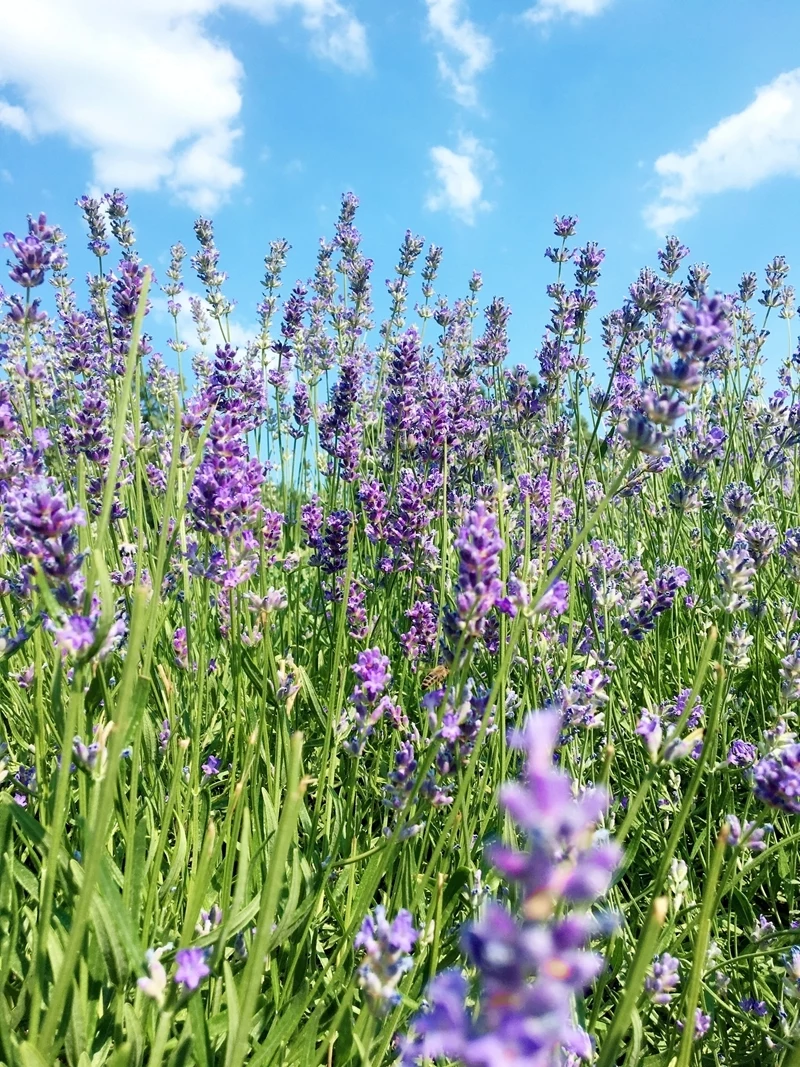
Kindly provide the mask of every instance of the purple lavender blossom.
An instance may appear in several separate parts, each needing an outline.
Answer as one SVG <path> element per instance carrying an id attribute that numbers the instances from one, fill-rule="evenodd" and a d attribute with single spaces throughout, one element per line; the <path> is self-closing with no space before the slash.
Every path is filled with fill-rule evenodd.
<path id="1" fill-rule="evenodd" d="M 128 208 L 126 196 L 121 190 L 115 189 L 112 193 L 104 193 L 103 200 L 106 206 L 110 227 L 113 235 L 122 248 L 126 251 L 130 250 L 135 242 L 132 227 L 127 218 Z"/>
<path id="2" fill-rule="evenodd" d="M 5 499 L 5 520 L 9 533 L 10 545 L 24 558 L 37 559 L 46 575 L 56 583 L 68 583 L 75 577 L 83 558 L 78 552 L 77 527 L 85 524 L 85 515 L 79 507 L 69 507 L 62 489 L 52 479 L 36 476 L 9 490 Z"/>
<path id="3" fill-rule="evenodd" d="M 477 637 L 482 633 L 485 619 L 502 595 L 499 560 L 504 544 L 498 533 L 496 519 L 487 509 L 483 502 L 479 501 L 470 513 L 455 542 L 459 555 L 459 579 L 456 603 L 461 623 L 468 637 Z"/>
<path id="4" fill-rule="evenodd" d="M 758 799 L 771 806 L 793 814 L 800 814 L 800 744 L 795 743 L 780 749 L 762 759 L 753 766 L 752 773 L 754 792 Z"/>
<path id="5" fill-rule="evenodd" d="M 77 199 L 76 204 L 81 210 L 90 232 L 90 239 L 88 245 L 89 251 L 101 259 L 109 253 L 110 247 L 107 241 L 106 223 L 103 215 L 101 201 L 85 195 Z"/>
<path id="6" fill-rule="evenodd" d="M 400 641 L 406 655 L 415 670 L 420 660 L 430 655 L 436 646 L 437 638 L 437 621 L 435 605 L 428 601 L 419 600 L 405 614 L 411 624 L 407 632 L 401 636 Z"/>
<path id="7" fill-rule="evenodd" d="M 394 767 L 388 776 L 388 782 L 384 792 L 384 803 L 395 811 L 403 809 L 413 789 L 416 780 L 415 775 L 418 765 L 415 755 L 414 747 L 411 741 L 406 740 L 399 745 L 394 757 Z"/>
<path id="8" fill-rule="evenodd" d="M 663 740 L 663 726 L 660 716 L 650 711 L 643 709 L 635 731 L 643 740 L 652 760 L 656 760 L 660 751 Z"/>
<path id="9" fill-rule="evenodd" d="M 584 729 L 601 728 L 604 722 L 603 709 L 608 700 L 607 688 L 611 678 L 598 668 L 588 668 L 581 671 L 574 672 L 568 684 L 562 683 L 547 704 L 545 710 L 555 712 L 561 717 L 562 728 L 566 734 L 571 728 L 579 727 Z"/>
<path id="10" fill-rule="evenodd" d="M 666 249 L 657 251 L 658 257 L 662 271 L 670 278 L 676 273 L 680 266 L 681 261 L 688 255 L 690 251 L 688 247 L 682 244 L 676 236 L 668 236 L 666 239 Z"/>
<path id="11" fill-rule="evenodd" d="M 403 723 L 404 717 L 400 708 L 387 696 L 383 695 L 391 682 L 390 661 L 377 647 L 360 652 L 352 670 L 358 681 L 350 696 L 356 733 L 345 743 L 345 750 L 351 755 L 360 757 L 367 739 L 371 736 L 377 723 L 385 716 L 391 718 L 397 726 Z M 340 728 L 343 732 L 350 730 L 350 721 L 345 714 Z"/>
<path id="12" fill-rule="evenodd" d="M 777 542 L 778 532 L 775 526 L 768 522 L 758 519 L 742 532 L 750 557 L 757 570 L 763 567 L 773 553 Z"/>
<path id="13" fill-rule="evenodd" d="M 95 620 L 90 616 L 73 615 L 67 618 L 59 625 L 50 625 L 56 646 L 64 656 L 80 657 L 91 648 L 95 640 Z"/>
<path id="14" fill-rule="evenodd" d="M 668 386 L 678 390 L 683 394 L 692 395 L 699 390 L 703 383 L 702 369 L 699 363 L 679 358 L 675 359 L 665 357 L 658 363 L 653 365 L 652 370 L 658 381 L 664 386 Z"/>
<path id="15" fill-rule="evenodd" d="M 176 665 L 185 670 L 189 669 L 188 652 L 188 641 L 186 627 L 180 627 L 175 630 L 173 638 L 173 647 Z"/>
<path id="16" fill-rule="evenodd" d="M 384 1014 L 401 1000 L 397 987 L 402 976 L 412 968 L 413 962 L 410 955 L 419 936 L 414 927 L 411 913 L 403 908 L 391 923 L 387 920 L 384 906 L 378 905 L 372 914 L 367 915 L 354 941 L 354 947 L 364 949 L 366 956 L 358 971 L 358 983 L 365 991 L 373 1009 L 379 1014 Z"/>
<path id="17" fill-rule="evenodd" d="M 318 495 L 314 494 L 309 502 L 301 506 L 301 525 L 307 544 L 317 552 L 321 550 L 323 543 L 322 539 L 323 513 Z"/>
<path id="18" fill-rule="evenodd" d="M 436 689 L 423 697 L 423 705 L 428 711 L 431 730 L 438 733 L 444 741 L 437 752 L 436 767 L 442 776 L 454 774 L 459 766 L 467 763 L 486 719 L 484 734 L 492 734 L 496 728 L 492 713 L 486 711 L 488 694 L 486 690 L 475 685 L 472 679 L 468 679 L 459 702 L 455 690 Z"/>
<path id="19" fill-rule="evenodd" d="M 201 395 L 202 405 L 206 410 L 213 407 L 218 415 L 228 415 L 239 427 L 242 433 L 253 431 L 263 420 L 266 404 L 263 374 L 261 368 L 240 358 L 237 351 L 229 345 L 217 346 L 210 372 Z"/>
<path id="20" fill-rule="evenodd" d="M 758 943 L 770 937 L 776 933 L 776 927 L 774 923 L 761 913 L 750 935 L 751 939 L 754 943 Z"/>
<path id="21" fill-rule="evenodd" d="M 577 217 L 569 215 L 554 216 L 554 233 L 556 237 L 567 238 L 574 235 L 579 221 Z"/>
<path id="22" fill-rule="evenodd" d="M 764 1017 L 770 1013 L 766 1002 L 750 997 L 745 997 L 740 999 L 739 1006 L 743 1012 L 760 1017 Z"/>
<path id="23" fill-rule="evenodd" d="M 162 723 L 161 729 L 159 733 L 159 748 L 163 753 L 168 747 L 172 732 L 169 720 L 165 719 Z"/>
<path id="24" fill-rule="evenodd" d="M 752 590 L 752 581 L 755 574 L 755 568 L 748 552 L 745 548 L 736 545 L 729 549 L 722 549 L 718 552 L 716 561 L 719 586 L 719 592 L 714 602 L 726 613 L 734 613 L 746 606 L 748 597 Z"/>
<path id="25" fill-rule="evenodd" d="M 730 305 L 720 296 L 708 297 L 704 295 L 699 298 L 697 305 L 687 300 L 681 303 L 679 310 L 683 320 L 681 324 L 673 323 L 671 337 L 673 348 L 685 359 L 706 361 L 721 347 L 727 346 L 732 337 L 732 329 L 730 324 L 731 312 Z"/>
<path id="26" fill-rule="evenodd" d="M 202 765 L 201 769 L 206 777 L 209 778 L 215 777 L 219 772 L 221 768 L 221 759 L 212 753 Z"/>
<path id="27" fill-rule="evenodd" d="M 736 767 L 746 767 L 755 762 L 758 757 L 758 750 L 755 744 L 739 739 L 737 739 L 732 742 L 726 757 L 726 762 L 730 765 Z"/>
<path id="28" fill-rule="evenodd" d="M 779 673 L 781 680 L 781 695 L 788 701 L 794 702 L 800 700 L 800 650 L 795 650 L 780 660 Z"/>
<path id="29" fill-rule="evenodd" d="M 93 742 L 87 745 L 79 735 L 73 738 L 73 746 L 72 751 L 76 766 L 86 770 L 92 772 L 98 767 L 98 761 L 102 757 L 101 745 L 97 742 Z"/>
<path id="30" fill-rule="evenodd" d="M 591 833 L 607 806 L 603 790 L 589 790 L 574 798 L 570 777 L 554 768 L 553 749 L 560 730 L 559 717 L 551 712 L 530 716 L 523 730 L 512 737 L 513 743 L 528 752 L 524 782 L 503 787 L 501 803 L 528 836 L 528 849 L 524 853 L 496 845 L 489 855 L 503 876 L 521 884 L 524 896 L 521 920 L 513 917 L 497 904 L 488 905 L 480 919 L 465 930 L 462 944 L 478 974 L 478 1007 L 466 1007 L 469 986 L 460 974 L 446 971 L 432 982 L 427 997 L 431 1008 L 413 1019 L 411 1037 L 401 1043 L 402 1064 L 409 1067 L 425 1057 L 457 1059 L 468 1067 L 505 1063 L 560 1063 L 566 1052 L 588 1058 L 592 1052 L 591 1038 L 574 1022 L 573 997 L 586 988 L 602 969 L 602 958 L 584 948 L 597 925 L 588 909 L 607 889 L 621 854 L 617 846 Z M 574 912 L 556 911 L 560 900 L 578 906 Z"/>
<path id="31" fill-rule="evenodd" d="M 576 251 L 574 258 L 577 265 L 575 275 L 577 284 L 582 287 L 594 285 L 600 277 L 600 267 L 605 257 L 605 250 L 600 248 L 596 242 L 588 242 L 584 247 Z"/>
<path id="32" fill-rule="evenodd" d="M 392 455 L 397 448 L 401 455 L 414 451 L 421 433 L 420 418 L 421 411 L 417 398 L 420 394 L 421 376 L 421 345 L 417 330 L 412 326 L 402 336 L 394 350 L 388 377 L 388 391 L 385 409 L 386 443 L 387 454 Z"/>
<path id="33" fill-rule="evenodd" d="M 267 509 L 263 511 L 262 520 L 262 531 L 264 547 L 266 551 L 273 551 L 278 548 L 281 540 L 285 518 L 283 514 L 279 512 Z"/>
<path id="34" fill-rule="evenodd" d="M 184 986 L 187 991 L 197 990 L 203 979 L 210 975 L 210 969 L 207 962 L 207 953 L 205 949 L 199 948 L 186 948 L 177 951 L 176 956 L 177 969 L 174 975 L 174 981 Z"/>
<path id="35" fill-rule="evenodd" d="M 680 982 L 679 972 L 680 966 L 680 961 L 668 953 L 664 953 L 653 961 L 651 972 L 645 982 L 645 989 L 654 1004 L 665 1005 L 669 1003 Z"/>
<path id="36" fill-rule="evenodd" d="M 681 398 L 668 391 L 657 393 L 651 390 L 646 390 L 642 398 L 644 413 L 651 422 L 658 425 L 671 426 L 684 416 L 687 410 L 687 405 Z"/>
<path id="37" fill-rule="evenodd" d="M 606 891 L 619 859 L 619 848 L 614 843 L 590 840 L 589 844 L 578 845 L 578 829 L 596 824 L 607 807 L 607 797 L 602 789 L 588 789 L 577 801 L 572 796 L 570 778 L 552 766 L 553 747 L 560 730 L 559 717 L 553 713 L 541 713 L 529 717 L 523 729 L 512 735 L 512 744 L 527 752 L 525 783 L 504 786 L 500 794 L 501 802 L 515 821 L 530 834 L 528 853 L 517 853 L 497 845 L 491 852 L 492 862 L 508 877 L 521 882 L 525 890 L 525 915 L 534 918 L 544 907 L 549 909 L 553 896 L 560 896 L 578 906 L 594 900 Z M 572 862 L 564 867 L 555 857 L 567 854 L 572 857 Z"/>
<path id="38" fill-rule="evenodd" d="M 560 616 L 568 610 L 569 598 L 569 585 L 564 579 L 558 579 L 545 591 L 534 607 L 534 613 L 543 614 L 553 617 Z"/>
<path id="39" fill-rule="evenodd" d="M 641 412 L 633 412 L 628 415 L 627 422 L 621 431 L 622 436 L 627 440 L 635 450 L 643 452 L 649 455 L 660 456 L 666 451 L 666 439 L 662 431 Z"/>
<path id="40" fill-rule="evenodd" d="M 196 522 L 201 529 L 229 538 L 254 522 L 262 509 L 260 491 L 263 480 L 262 466 L 258 459 L 249 457 L 241 426 L 228 414 L 216 418 L 210 430 L 203 460 L 197 470 L 189 499 Z"/>
<path id="41" fill-rule="evenodd" d="M 301 438 L 306 432 L 312 416 L 308 387 L 303 381 L 299 380 L 295 384 L 293 396 L 293 416 L 295 425 L 289 428 L 290 434 L 295 438 Z"/>
<path id="42" fill-rule="evenodd" d="M 791 996 L 800 998 L 800 946 L 795 946 L 790 949 L 789 954 L 783 958 L 783 962 L 785 970 L 784 985 L 787 991 Z"/>
<path id="43" fill-rule="evenodd" d="M 474 350 L 478 362 L 485 366 L 501 367 L 508 355 L 509 344 L 507 324 L 512 311 L 501 298 L 494 298 L 485 311 L 486 327 L 484 334 L 475 341 Z"/>
<path id="44" fill-rule="evenodd" d="M 358 699 L 362 699 L 366 702 L 373 703 L 384 692 L 391 680 L 390 661 L 377 647 L 359 653 L 357 661 L 352 670 L 360 684 L 354 691 Z"/>
<path id="45" fill-rule="evenodd" d="M 46 226 L 45 215 L 40 215 L 40 219 L 45 221 L 41 226 L 29 220 L 29 235 L 19 239 L 12 233 L 4 233 L 5 246 L 9 248 L 17 263 L 8 262 L 12 269 L 8 277 L 23 288 L 30 289 L 43 284 L 47 269 L 57 269 L 64 263 L 62 253 L 54 246 L 55 230 Z"/>
<path id="46" fill-rule="evenodd" d="M 744 519 L 752 508 L 754 500 L 751 488 L 745 482 L 729 483 L 723 492 L 722 501 L 724 506 L 730 515 L 736 520 Z"/>
<path id="47" fill-rule="evenodd" d="M 707 1034 L 711 1026 L 711 1017 L 703 1012 L 700 1008 L 697 1008 L 695 1013 L 694 1040 L 699 1041 Z M 684 1025 L 683 1020 L 678 1020 L 676 1024 L 678 1031 L 683 1033 Z"/>
<path id="48" fill-rule="evenodd" d="M 728 829 L 728 846 L 735 848 L 742 844 L 750 851 L 757 853 L 764 851 L 767 846 L 764 840 L 765 836 L 771 832 L 773 828 L 769 823 L 759 827 L 755 821 L 746 822 L 743 829 L 738 817 L 733 814 L 728 814 L 725 819 L 725 823 Z"/>
<path id="49" fill-rule="evenodd" d="M 318 550 L 311 559 L 311 563 L 320 567 L 327 574 L 336 574 L 344 569 L 347 563 L 348 543 L 349 533 L 353 523 L 353 513 L 346 509 L 340 509 L 329 514 L 326 521 L 324 535 L 321 537 Z M 306 521 L 311 519 L 310 513 L 305 514 Z"/>
<path id="50" fill-rule="evenodd" d="M 146 275 L 150 273 L 149 268 L 144 267 L 137 261 L 129 259 L 123 259 L 120 264 L 120 277 L 115 279 L 112 290 L 112 300 L 118 316 L 121 320 L 129 322 L 134 319 L 139 305 L 140 298 Z M 148 299 L 145 310 L 149 310 L 151 306 Z"/>
<path id="51" fill-rule="evenodd" d="M 14 780 L 23 791 L 14 794 L 13 801 L 22 807 L 27 807 L 29 796 L 34 796 L 37 792 L 37 779 L 35 766 L 28 767 L 20 765 L 14 776 Z"/>

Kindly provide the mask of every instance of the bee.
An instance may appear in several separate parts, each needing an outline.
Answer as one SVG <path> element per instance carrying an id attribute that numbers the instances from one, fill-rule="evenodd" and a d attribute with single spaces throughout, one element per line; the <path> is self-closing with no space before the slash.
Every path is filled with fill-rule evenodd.
<path id="1" fill-rule="evenodd" d="M 446 664 L 440 664 L 431 669 L 422 680 L 421 685 L 424 692 L 429 692 L 443 686 L 449 676 L 450 666 Z"/>

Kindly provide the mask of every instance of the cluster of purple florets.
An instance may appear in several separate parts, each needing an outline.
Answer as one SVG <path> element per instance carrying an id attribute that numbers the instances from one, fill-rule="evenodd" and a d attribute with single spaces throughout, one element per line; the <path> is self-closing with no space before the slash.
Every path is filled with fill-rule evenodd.
<path id="1" fill-rule="evenodd" d="M 490 851 L 492 865 L 519 890 L 519 917 L 493 901 L 487 904 L 481 917 L 463 931 L 462 946 L 477 974 L 475 1010 L 468 1003 L 471 983 L 457 970 L 438 975 L 428 990 L 429 1009 L 414 1018 L 411 1035 L 402 1044 L 402 1063 L 412 1065 L 427 1057 L 455 1059 L 469 1067 L 481 1067 L 488 1063 L 555 1063 L 568 1053 L 589 1059 L 593 1050 L 591 1040 L 575 1019 L 574 1000 L 600 973 L 603 958 L 588 949 L 589 939 L 598 935 L 603 926 L 590 910 L 608 888 L 622 853 L 597 827 L 606 810 L 607 798 L 602 789 L 589 789 L 575 795 L 570 777 L 553 766 L 553 756 L 561 722 L 555 713 L 532 715 L 513 742 L 527 753 L 523 781 L 505 786 L 501 792 L 502 804 L 526 839 L 523 851 L 497 844 Z"/>
<path id="2" fill-rule="evenodd" d="M 800 814 L 800 744 L 791 744 L 758 761 L 753 767 L 751 772 L 756 796 L 764 803 L 792 814 Z"/>

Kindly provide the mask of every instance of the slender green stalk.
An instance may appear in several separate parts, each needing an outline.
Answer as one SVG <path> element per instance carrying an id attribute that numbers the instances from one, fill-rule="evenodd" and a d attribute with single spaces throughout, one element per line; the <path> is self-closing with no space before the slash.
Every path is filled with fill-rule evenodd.
<path id="1" fill-rule="evenodd" d="M 685 996 L 683 1017 L 684 1025 L 677 1060 L 677 1067 L 689 1067 L 695 1036 L 695 1015 L 699 998 L 703 974 L 706 968 L 706 959 L 714 910 L 715 896 L 729 834 L 729 828 L 724 825 L 718 836 L 704 888 L 699 921 L 694 947 L 691 970 Z"/>

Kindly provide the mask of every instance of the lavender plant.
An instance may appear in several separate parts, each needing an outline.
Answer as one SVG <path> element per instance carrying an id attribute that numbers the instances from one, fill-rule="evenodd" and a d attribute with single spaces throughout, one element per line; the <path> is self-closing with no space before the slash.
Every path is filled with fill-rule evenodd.
<path id="1" fill-rule="evenodd" d="M 444 251 L 407 232 L 384 296 L 377 291 L 351 194 L 345 195 L 332 237 L 320 244 L 312 277 L 288 285 L 291 245 L 279 238 L 267 248 L 257 337 L 238 349 L 231 342 L 235 307 L 210 219 L 196 220 L 194 251 L 173 243 L 162 290 L 172 330 L 165 359 L 153 311 L 158 282 L 139 256 L 124 194 L 79 199 L 93 272 L 75 288 L 63 232 L 42 214 L 5 239 L 10 264 L 0 329 L 0 1057 L 2 1065 L 370 1065 L 505 1067 L 798 1063 L 800 1034 L 800 756 L 796 720 L 800 689 L 800 346 L 781 356 L 768 328 L 781 318 L 790 337 L 795 304 L 783 256 L 730 294 L 712 292 L 710 270 L 672 236 L 589 337 L 606 252 L 592 241 L 577 246 L 578 219 L 556 218 L 549 314 L 533 366 L 510 365 L 509 306 L 473 274 L 452 300 L 435 289 Z M 188 298 L 196 336 L 181 333 L 185 266 L 195 271 L 204 296 Z"/>

